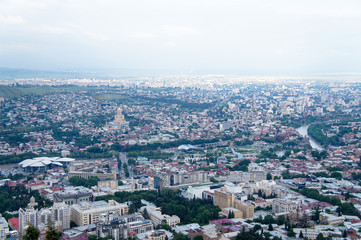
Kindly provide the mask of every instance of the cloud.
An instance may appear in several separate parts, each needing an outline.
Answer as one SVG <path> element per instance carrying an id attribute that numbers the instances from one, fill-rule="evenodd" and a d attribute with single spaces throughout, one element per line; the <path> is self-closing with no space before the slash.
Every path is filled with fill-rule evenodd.
<path id="1" fill-rule="evenodd" d="M 8 23 L 13 24 L 20 24 L 25 23 L 24 19 L 20 16 L 5 16 L 1 14 L 0 15 L 0 22 Z"/>
<path id="2" fill-rule="evenodd" d="M 164 28 L 164 32 L 168 35 L 175 37 L 177 37 L 182 36 L 195 34 L 197 31 L 193 28 L 184 26 L 174 25 L 166 25 Z"/>
<path id="3" fill-rule="evenodd" d="M 73 33 L 73 30 L 72 30 L 68 28 L 52 26 L 46 26 L 42 28 L 44 29 L 43 30 L 50 33 L 59 34 L 64 34 Z"/>
<path id="4" fill-rule="evenodd" d="M 101 41 L 105 41 L 109 40 L 109 37 L 105 35 L 100 33 L 90 32 L 82 32 L 83 35 L 92 39 Z"/>
<path id="5" fill-rule="evenodd" d="M 165 44 L 170 47 L 174 47 L 178 45 L 176 43 L 172 41 L 169 41 Z"/>
<path id="6" fill-rule="evenodd" d="M 296 11 L 292 13 L 294 13 L 302 15 L 320 17 L 339 18 L 361 18 L 361 11 L 356 10 L 352 9 L 331 9 L 325 10 L 321 9 L 316 10 L 300 11 Z"/>
<path id="7" fill-rule="evenodd" d="M 156 37 L 156 35 L 151 33 L 145 32 L 138 32 L 132 35 L 132 36 L 136 38 L 152 38 Z"/>

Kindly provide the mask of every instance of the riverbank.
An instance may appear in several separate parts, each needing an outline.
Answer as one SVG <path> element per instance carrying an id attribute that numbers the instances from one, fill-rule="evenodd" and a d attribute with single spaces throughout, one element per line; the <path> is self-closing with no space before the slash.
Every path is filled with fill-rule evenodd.
<path id="1" fill-rule="evenodd" d="M 304 125 L 300 127 L 295 129 L 298 133 L 304 137 L 307 137 L 310 144 L 312 148 L 314 148 L 320 151 L 323 151 L 324 149 L 321 145 L 310 136 L 309 136 L 307 131 L 309 126 L 310 125 Z"/>

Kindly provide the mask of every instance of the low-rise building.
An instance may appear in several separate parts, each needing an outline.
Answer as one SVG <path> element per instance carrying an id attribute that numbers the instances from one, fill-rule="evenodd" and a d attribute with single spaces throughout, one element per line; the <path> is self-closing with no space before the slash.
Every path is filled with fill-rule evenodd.
<path id="1" fill-rule="evenodd" d="M 88 188 L 82 187 L 68 187 L 63 190 L 55 193 L 54 192 L 53 199 L 55 203 L 63 202 L 68 205 L 71 205 L 76 204 L 80 202 L 89 201 L 87 202 L 93 201 L 93 195 Z"/>
<path id="2" fill-rule="evenodd" d="M 71 206 L 71 218 L 78 226 L 82 226 L 96 223 L 99 221 L 101 214 L 117 213 L 121 216 L 127 214 L 129 209 L 128 205 L 119 203 L 113 200 L 109 200 L 109 202 L 103 201 L 89 202 L 83 201 L 85 202 L 80 202 Z"/>

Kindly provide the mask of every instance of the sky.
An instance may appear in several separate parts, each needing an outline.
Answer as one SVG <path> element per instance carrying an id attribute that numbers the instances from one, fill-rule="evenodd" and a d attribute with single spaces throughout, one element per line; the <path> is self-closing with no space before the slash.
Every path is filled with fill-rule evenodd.
<path id="1" fill-rule="evenodd" d="M 4 0 L 0 0 L 0 67 L 47 70 L 138 69 L 165 71 L 177 71 L 189 73 L 200 71 L 207 72 L 250 74 L 299 74 L 361 72 L 361 0 L 176 0 Z"/>

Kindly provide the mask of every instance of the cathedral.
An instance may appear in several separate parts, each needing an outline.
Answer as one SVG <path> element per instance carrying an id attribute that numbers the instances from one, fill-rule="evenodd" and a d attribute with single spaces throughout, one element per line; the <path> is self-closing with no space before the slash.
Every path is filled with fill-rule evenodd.
<path id="1" fill-rule="evenodd" d="M 117 115 L 116 113 L 114 121 L 109 123 L 109 127 L 112 129 L 121 129 L 119 128 L 127 127 L 129 125 L 128 121 L 127 123 L 123 114 L 123 110 L 119 107 L 117 110 Z"/>

